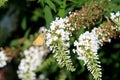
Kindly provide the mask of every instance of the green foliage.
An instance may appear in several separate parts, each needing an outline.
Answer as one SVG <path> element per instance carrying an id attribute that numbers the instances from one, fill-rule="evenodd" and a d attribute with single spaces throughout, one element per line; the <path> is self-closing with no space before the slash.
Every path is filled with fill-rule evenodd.
<path id="1" fill-rule="evenodd" d="M 60 10 L 58 12 L 58 16 L 60 17 L 64 17 L 65 15 L 66 4 L 66 0 L 65 0 L 61 3 L 60 8 Z"/>
<path id="2" fill-rule="evenodd" d="M 35 32 L 39 30 L 39 27 L 43 26 L 47 26 L 46 27 L 48 30 L 50 26 L 50 24 L 57 16 L 59 17 L 63 17 L 63 18 L 69 14 L 69 12 L 70 12 L 81 9 L 85 3 L 89 4 L 92 0 L 26 0 L 22 1 L 18 0 L 10 0 L 12 1 L 4 0 L 0 0 L 0 15 L 1 13 L 0 20 L 1 18 L 0 25 L 2 20 L 2 18 L 10 7 L 11 9 L 11 5 L 15 7 L 16 10 L 20 10 L 20 15 L 17 16 L 19 16 L 16 30 L 14 32 L 10 33 L 12 35 L 8 36 L 4 36 L 6 35 L 6 29 L 3 30 L 1 31 L 5 33 L 3 34 L 0 34 L 0 46 L 13 47 L 13 46 L 17 49 L 15 50 L 24 50 L 30 47 L 35 38 L 39 35 L 38 32 L 36 34 Z M 81 80 L 93 80 L 93 79 L 92 75 L 89 75 L 83 64 L 85 64 L 81 61 L 75 60 L 72 55 L 68 55 L 67 50 L 63 48 L 65 46 L 62 46 L 58 48 L 53 57 L 52 53 L 50 52 L 39 68 L 36 71 L 38 74 L 41 73 L 45 74 L 51 80 L 77 80 L 78 78 Z M 100 60 L 103 70 L 103 74 L 102 79 L 105 80 L 118 80 L 119 78 L 120 66 L 119 62 L 120 62 L 119 56 L 120 58 L 120 43 L 119 41 L 120 39 L 116 40 L 112 39 L 112 42 L 110 43 L 106 43 L 101 49 L 100 47 L 99 54 Z M 111 11 L 112 12 L 116 12 L 120 10 L 120 1 L 118 0 L 112 0 L 110 1 L 106 1 L 100 6 L 104 6 L 104 7 L 106 10 L 107 11 L 103 14 L 105 15 L 104 17 L 102 14 L 103 19 L 101 20 L 97 19 L 97 20 L 94 26 L 92 25 L 89 26 L 93 27 L 97 27 L 104 21 L 106 21 L 105 17 L 106 16 L 110 16 Z M 88 60 L 92 62 L 87 65 L 90 66 L 96 72 L 94 73 L 95 77 L 100 75 L 99 73 L 100 69 L 99 69 L 98 65 L 93 65 L 92 61 L 93 62 L 97 64 L 98 62 L 93 58 L 91 58 L 92 54 Z M 73 44 L 74 40 L 78 38 L 80 34 L 84 32 L 85 30 L 86 29 L 82 28 L 81 29 L 73 33 L 70 44 L 72 45 L 70 48 L 71 50 L 73 47 Z M 5 9 L 2 9 L 2 6 L 5 6 L 6 4 L 7 1 L 9 4 Z M 17 56 L 16 55 L 15 59 L 18 58 L 19 60 L 22 58 Z M 16 61 L 15 64 L 19 65 L 19 61 Z M 9 14 L 10 15 L 14 13 L 14 11 Z M 59 65 L 63 67 L 59 69 Z M 115 24 L 120 25 L 119 23 L 115 23 Z M 23 2 L 25 4 L 20 4 Z M 70 71 L 74 71 L 75 72 L 70 72 Z M 67 71 L 66 69 L 65 67 L 67 67 Z M 99 0 L 95 0 L 98 1 L 99 3 Z M 17 3 L 22 2 L 19 4 Z M 95 12 L 96 11 L 92 12 L 95 13 Z M 87 23 L 87 22 L 88 21 L 84 22 Z M 6 37 L 6 39 L 3 38 Z M 2 43 L 5 42 L 5 44 Z M 19 53 L 21 51 L 17 52 Z M 57 59 L 58 63 L 56 61 Z M 11 2 L 13 1 L 14 3 Z M 32 5 L 34 4 L 35 6 Z M 73 64 L 74 61 L 74 66 Z M 76 72 L 75 70 L 76 67 Z M 16 80 L 18 79 L 13 79 Z M 107 3 L 107 7 L 106 5 Z"/>
<path id="3" fill-rule="evenodd" d="M 3 6 L 4 6 L 4 4 L 9 0 L 0 0 L 0 7 Z"/>
<path id="4" fill-rule="evenodd" d="M 49 7 L 46 5 L 44 9 L 45 16 L 46 24 L 46 25 L 48 29 L 50 25 L 50 21 L 51 23 L 53 19 L 51 18 L 53 18 L 52 15 L 50 7 Z"/>
<path id="5" fill-rule="evenodd" d="M 67 76 L 65 70 L 61 70 L 57 78 L 55 79 L 58 80 L 66 80 Z"/>
<path id="6" fill-rule="evenodd" d="M 21 23 L 21 26 L 24 31 L 27 27 L 27 22 L 26 17 L 24 17 Z"/>
<path id="7" fill-rule="evenodd" d="M 42 9 L 38 8 L 33 11 L 33 16 L 32 14 L 31 20 L 35 22 L 39 20 L 39 18 L 43 18 L 44 17 L 43 13 L 44 13 Z"/>
<path id="8" fill-rule="evenodd" d="M 83 0 L 85 1 L 77 0 L 73 0 L 75 1 L 71 0 L 69 1 L 65 0 L 61 1 L 63 0 L 38 0 L 38 3 L 42 5 L 44 11 L 43 12 L 41 11 L 43 15 L 44 12 L 45 16 L 44 16 L 46 23 L 46 27 L 49 29 L 50 24 L 56 16 L 63 17 L 64 17 L 69 14 L 67 13 L 70 12 L 81 7 L 82 7 L 82 6 L 85 2 L 89 2 L 89 0 Z M 40 12 L 39 14 L 41 14 Z M 53 15 L 54 13 L 54 17 Z"/>
<path id="9" fill-rule="evenodd" d="M 54 3 L 50 0 L 39 0 L 37 1 L 43 5 L 41 6 L 45 8 L 42 9 L 44 9 L 45 19 L 46 23 L 46 27 L 49 28 L 50 24 L 50 21 L 51 23 L 53 19 L 52 10 L 55 12 L 56 12 L 56 7 Z"/>
<path id="10" fill-rule="evenodd" d="M 56 7 L 54 3 L 50 0 L 46 0 L 46 2 L 52 10 L 54 10 L 55 13 L 56 11 Z"/>

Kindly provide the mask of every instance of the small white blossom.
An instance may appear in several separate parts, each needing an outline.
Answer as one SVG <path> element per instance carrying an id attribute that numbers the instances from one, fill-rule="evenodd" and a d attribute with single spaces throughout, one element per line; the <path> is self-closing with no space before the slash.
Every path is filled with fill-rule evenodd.
<path id="1" fill-rule="evenodd" d="M 53 37 L 53 41 L 55 41 L 59 38 L 56 36 L 55 36 Z"/>
<path id="2" fill-rule="evenodd" d="M 26 49 L 23 53 L 25 56 L 21 61 L 18 67 L 18 72 L 17 70 L 18 76 L 19 78 L 23 80 L 36 80 L 36 75 L 34 71 L 38 68 L 36 67 L 39 67 L 41 64 L 45 55 L 46 55 L 47 52 L 48 54 L 48 49 L 42 46 L 40 47 L 32 47 L 34 46 L 30 47 L 27 51 Z"/>
<path id="3" fill-rule="evenodd" d="M 115 13 L 110 13 L 111 16 L 109 17 L 113 20 L 120 16 L 120 11 L 119 11 Z M 116 21 L 117 21 L 117 20 L 116 19 Z"/>
<path id="4" fill-rule="evenodd" d="M 4 50 L 0 50 L 0 68 L 5 67 L 3 66 L 7 65 L 7 61 L 8 59 L 5 54 Z"/>
<path id="5" fill-rule="evenodd" d="M 120 13 L 119 10 L 116 14 L 116 16 L 120 16 Z"/>
<path id="6" fill-rule="evenodd" d="M 111 19 L 113 19 L 117 16 L 113 13 L 109 14 L 111 15 Z"/>
<path id="7" fill-rule="evenodd" d="M 99 77 L 101 80 L 102 73 L 101 72 L 101 68 L 99 67 L 102 67 L 98 64 L 101 63 L 97 60 L 99 59 L 97 53 L 97 52 L 99 48 L 99 43 L 98 36 L 99 35 L 95 34 L 95 31 L 91 32 L 86 31 L 86 32 L 80 35 L 78 41 L 76 41 L 74 42 L 74 46 L 77 48 L 73 50 L 74 54 L 76 52 L 78 55 L 78 59 L 83 60 L 84 61 L 84 65 L 87 65 L 88 70 L 91 72 L 95 80 L 97 80 Z"/>
<path id="8" fill-rule="evenodd" d="M 63 29 L 59 29 L 55 31 L 57 32 L 56 33 L 59 35 L 64 33 L 64 30 Z"/>
<path id="9" fill-rule="evenodd" d="M 85 63 L 87 62 L 86 59 L 87 61 L 86 56 L 87 51 L 89 51 L 94 54 L 96 55 L 97 51 L 99 48 L 98 40 L 98 36 L 93 33 L 89 33 L 87 30 L 84 34 L 81 34 L 77 42 L 76 40 L 74 43 L 74 46 L 76 46 L 76 50 L 75 50 L 79 56 L 79 59 L 83 60 Z"/>
<path id="10" fill-rule="evenodd" d="M 114 22 L 116 23 L 114 24 L 118 24 L 111 27 L 113 28 L 113 29 L 119 32 L 120 32 L 120 11 L 119 11 L 115 13 L 111 13 L 111 17 L 110 17 L 113 21 Z"/>
<path id="11" fill-rule="evenodd" d="M 51 50 L 52 50 L 57 47 L 54 43 L 56 41 L 58 41 L 58 43 L 62 43 L 65 47 L 69 47 L 70 46 L 69 42 L 71 34 L 70 31 L 71 30 L 75 30 L 71 28 L 68 27 L 70 27 L 69 19 L 67 17 L 65 18 L 56 18 L 55 21 L 52 22 L 50 28 L 51 29 L 47 31 L 46 36 L 46 44 L 50 49 Z M 67 29 L 71 29 L 69 30 Z"/>
<path id="12" fill-rule="evenodd" d="M 69 18 L 65 17 L 67 18 L 56 18 L 55 21 L 52 22 L 50 26 L 50 31 L 49 29 L 46 33 L 46 44 L 53 53 L 55 53 L 54 56 L 56 59 L 59 65 L 63 67 L 66 66 L 68 70 L 74 71 L 75 69 L 73 65 L 72 66 L 72 62 L 69 55 L 70 54 L 70 50 L 68 49 L 70 46 L 70 36 L 72 36 L 72 31 L 75 29 L 71 28 L 71 24 L 69 22 Z M 61 58 L 60 56 L 65 56 Z"/>

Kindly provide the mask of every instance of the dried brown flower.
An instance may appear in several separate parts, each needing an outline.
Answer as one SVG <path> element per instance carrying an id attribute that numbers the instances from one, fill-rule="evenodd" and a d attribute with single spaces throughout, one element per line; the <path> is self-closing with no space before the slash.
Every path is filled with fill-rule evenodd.
<path id="1" fill-rule="evenodd" d="M 104 15 L 105 9 L 100 5 L 101 4 L 95 1 L 90 2 L 92 3 L 88 3 L 83 6 L 82 9 L 76 11 L 71 13 L 69 17 L 70 23 L 71 23 L 71 27 L 75 27 L 75 29 L 79 29 L 80 27 L 89 28 L 90 26 L 94 26 L 95 25 L 97 20 L 102 21 L 103 13 Z"/>
<path id="2" fill-rule="evenodd" d="M 106 21 L 108 22 L 105 22 L 102 24 L 95 30 L 97 35 L 98 35 L 99 43 L 101 46 L 106 42 L 110 42 L 111 40 L 111 38 L 116 38 L 117 37 L 117 33 L 115 29 L 114 30 L 113 25 L 110 21 Z"/>

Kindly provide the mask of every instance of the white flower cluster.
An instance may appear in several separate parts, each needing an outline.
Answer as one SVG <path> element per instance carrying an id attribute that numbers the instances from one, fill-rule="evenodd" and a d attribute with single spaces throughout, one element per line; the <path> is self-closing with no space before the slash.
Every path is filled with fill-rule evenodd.
<path id="1" fill-rule="evenodd" d="M 7 63 L 8 58 L 7 57 L 5 54 L 4 50 L 0 50 L 0 68 L 4 67 Z"/>
<path id="2" fill-rule="evenodd" d="M 63 66 L 67 67 L 68 70 L 72 71 L 76 70 L 75 69 L 70 58 L 69 53 L 70 55 L 70 50 L 68 49 L 70 46 L 70 36 L 72 36 L 72 33 L 71 33 L 74 29 L 69 22 L 69 18 L 67 17 L 65 18 L 56 18 L 56 20 L 52 22 L 49 30 L 47 31 L 46 36 L 46 44 L 53 53 L 55 53 L 54 56 L 56 59 L 58 63 L 61 67 L 65 67 Z"/>
<path id="3" fill-rule="evenodd" d="M 112 16 L 110 17 L 115 24 L 118 24 L 116 25 L 111 28 L 115 29 L 115 30 L 120 32 L 120 11 L 116 12 L 118 13 L 113 13 L 109 14 Z"/>
<path id="4" fill-rule="evenodd" d="M 17 71 L 18 75 L 19 78 L 23 80 L 36 80 L 36 76 L 35 71 L 37 68 L 38 67 L 40 66 L 42 62 L 44 57 L 45 57 L 46 53 L 48 53 L 48 49 L 45 49 L 43 46 L 39 47 L 38 47 L 33 46 L 28 49 L 30 50 L 25 50 L 24 52 L 25 58 L 22 59 L 20 63 L 18 69 L 20 70 Z"/>
<path id="5" fill-rule="evenodd" d="M 76 40 L 74 43 L 74 46 L 76 46 L 76 50 L 73 50 L 74 54 L 76 51 L 79 56 L 79 59 L 83 60 L 85 63 L 85 65 L 88 61 L 86 53 L 92 53 L 94 55 L 98 54 L 97 53 L 98 48 L 99 50 L 98 37 L 98 36 L 92 32 L 91 33 L 87 31 L 83 34 L 81 34 L 77 42 Z"/>
<path id="6" fill-rule="evenodd" d="M 69 47 L 70 45 L 69 46 L 69 41 L 67 41 L 71 38 L 69 38 L 71 35 L 70 30 L 74 30 L 75 29 L 70 27 L 69 19 L 67 18 L 61 19 L 63 18 L 56 18 L 56 20 L 51 23 L 50 30 L 47 31 L 46 38 L 46 45 L 51 49 L 49 50 L 53 50 L 56 46 L 57 48 L 56 43 L 57 45 L 56 41 L 62 43 L 65 47 Z"/>
<path id="7" fill-rule="evenodd" d="M 101 80 L 102 75 L 101 70 L 101 66 L 99 64 L 101 63 L 97 60 L 99 59 L 97 53 L 97 52 L 99 48 L 99 44 L 98 41 L 99 43 L 98 39 L 98 35 L 96 35 L 94 31 L 90 32 L 86 31 L 86 32 L 80 35 L 78 41 L 76 41 L 74 42 L 74 46 L 76 46 L 76 51 L 74 48 L 73 50 L 74 54 L 76 52 L 77 53 L 79 57 L 77 58 L 84 61 L 84 65 L 87 65 L 88 70 L 90 71 L 93 76 L 95 80 Z"/>
<path id="8" fill-rule="evenodd" d="M 116 12 L 118 13 L 113 13 L 109 14 L 112 16 L 110 17 L 113 21 L 116 17 L 120 16 L 120 11 Z"/>

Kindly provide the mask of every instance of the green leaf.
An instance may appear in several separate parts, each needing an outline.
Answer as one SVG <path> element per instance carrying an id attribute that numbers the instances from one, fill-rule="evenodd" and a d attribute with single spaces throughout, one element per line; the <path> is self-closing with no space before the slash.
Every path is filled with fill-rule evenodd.
<path id="1" fill-rule="evenodd" d="M 0 2 L 0 7 L 5 5 L 6 2 L 8 2 L 8 0 L 3 0 L 1 1 Z"/>
<path id="2" fill-rule="evenodd" d="M 60 10 L 58 12 L 58 16 L 60 17 L 64 17 L 65 15 L 66 4 L 66 0 L 64 0 L 64 1 L 60 6 Z"/>
<path id="3" fill-rule="evenodd" d="M 38 0 L 38 3 L 42 3 L 41 4 L 44 8 L 45 1 L 46 0 Z"/>
<path id="4" fill-rule="evenodd" d="M 24 47 L 23 45 L 22 50 L 28 49 L 32 44 L 32 41 L 31 41 L 27 39 L 23 42 Z"/>
<path id="5" fill-rule="evenodd" d="M 54 3 L 50 0 L 46 0 L 46 2 L 49 6 L 50 8 L 56 12 L 56 8 Z"/>
<path id="6" fill-rule="evenodd" d="M 10 44 L 10 46 L 15 46 L 20 44 L 19 39 L 14 39 L 16 40 L 12 40 Z"/>
<path id="7" fill-rule="evenodd" d="M 64 17 L 65 11 L 65 9 L 60 9 L 58 13 L 59 18 L 60 17 Z"/>
<path id="8" fill-rule="evenodd" d="M 83 33 L 85 32 L 83 31 L 85 31 L 83 27 L 81 27 L 77 32 L 77 36 L 76 34 L 77 38 Z"/>
<path id="9" fill-rule="evenodd" d="M 26 17 L 24 17 L 21 24 L 22 29 L 25 30 L 27 27 L 27 21 Z"/>
<path id="10" fill-rule="evenodd" d="M 46 5 L 44 9 L 45 16 L 46 26 L 49 30 L 49 28 L 50 24 L 53 19 L 52 13 L 50 7 L 49 7 Z"/>
<path id="11" fill-rule="evenodd" d="M 53 0 L 53 2 L 57 3 L 59 6 L 61 3 L 61 1 L 59 0 Z"/>
<path id="12" fill-rule="evenodd" d="M 31 29 L 30 27 L 29 30 L 28 28 L 24 35 L 24 38 L 27 38 L 29 36 Z"/>
<path id="13" fill-rule="evenodd" d="M 43 18 L 43 10 L 39 8 L 37 10 L 36 8 L 33 12 L 33 16 L 31 18 L 32 21 L 38 21 L 39 18 Z"/>

